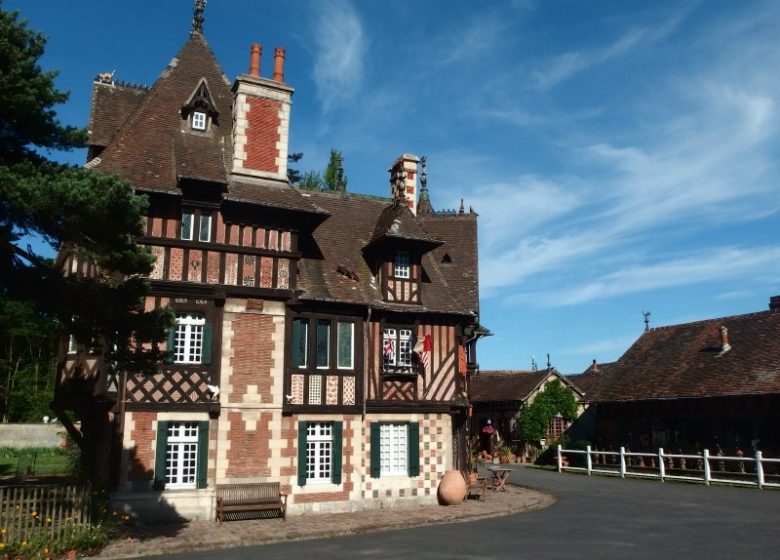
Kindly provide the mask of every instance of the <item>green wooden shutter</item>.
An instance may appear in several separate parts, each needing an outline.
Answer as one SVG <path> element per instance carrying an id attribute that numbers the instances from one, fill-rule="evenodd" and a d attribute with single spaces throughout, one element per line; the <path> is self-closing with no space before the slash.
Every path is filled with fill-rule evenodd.
<path id="1" fill-rule="evenodd" d="M 175 342 L 176 332 L 177 326 L 174 324 L 168 328 L 167 339 L 166 354 L 164 359 L 165 363 L 173 363 L 175 358 Z"/>
<path id="2" fill-rule="evenodd" d="M 334 484 L 341 484 L 342 480 L 342 457 L 343 435 L 343 426 L 342 422 L 333 422 L 333 438 L 332 461 L 332 475 L 331 479 Z"/>
<path id="3" fill-rule="evenodd" d="M 153 488 L 156 490 L 164 490 L 165 486 L 166 455 L 168 426 L 169 422 L 165 421 L 158 421 L 157 426 L 157 440 L 155 460 L 155 466 Z"/>
<path id="4" fill-rule="evenodd" d="M 307 431 L 308 423 L 304 421 L 298 421 L 298 486 L 305 486 L 307 478 Z"/>
<path id="5" fill-rule="evenodd" d="M 371 434 L 371 439 L 370 443 L 371 449 L 370 465 L 371 475 L 372 478 L 379 478 L 381 473 L 380 435 L 380 429 L 381 423 L 375 422 L 371 424 L 370 432 Z"/>
<path id="6" fill-rule="evenodd" d="M 412 477 L 419 476 L 420 467 L 419 466 L 420 451 L 419 438 L 419 423 L 415 422 L 408 423 L 408 464 L 409 476 Z"/>
<path id="7" fill-rule="evenodd" d="M 206 365 L 211 364 L 212 350 L 212 326 L 209 322 L 204 325 L 202 345 L 202 354 L 201 363 Z"/>
<path id="8" fill-rule="evenodd" d="M 200 489 L 207 487 L 208 468 L 209 426 L 209 421 L 198 422 L 198 447 L 197 470 L 197 480 L 196 487 Z"/>

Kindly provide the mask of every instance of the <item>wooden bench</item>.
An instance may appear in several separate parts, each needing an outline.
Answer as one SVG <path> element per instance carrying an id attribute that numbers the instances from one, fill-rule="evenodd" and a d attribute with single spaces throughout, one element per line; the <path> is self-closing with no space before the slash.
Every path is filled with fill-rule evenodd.
<path id="1" fill-rule="evenodd" d="M 262 483 L 249 483 L 216 485 L 216 518 L 221 526 L 225 513 L 233 512 L 242 513 L 248 513 L 278 510 L 282 518 L 286 520 L 287 495 L 281 493 L 279 482 L 264 482 Z"/>
<path id="2" fill-rule="evenodd" d="M 488 488 L 486 479 L 477 475 L 476 473 L 471 474 L 463 472 L 464 479 L 467 487 L 467 492 L 466 499 L 472 496 L 476 496 L 480 501 Z"/>

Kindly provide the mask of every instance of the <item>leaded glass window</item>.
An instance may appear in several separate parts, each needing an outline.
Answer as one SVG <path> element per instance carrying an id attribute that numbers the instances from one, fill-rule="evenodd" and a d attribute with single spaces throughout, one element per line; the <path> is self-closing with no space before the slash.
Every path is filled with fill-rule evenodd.
<path id="1" fill-rule="evenodd" d="M 337 324 L 337 343 L 338 361 L 337 365 L 339 369 L 353 369 L 354 365 L 354 323 L 339 321 Z"/>
<path id="2" fill-rule="evenodd" d="M 181 223 L 181 227 L 180 238 L 183 240 L 193 240 L 193 230 L 195 217 L 193 212 L 182 212 Z"/>
<path id="3" fill-rule="evenodd" d="M 199 241 L 204 242 L 209 242 L 211 237 L 211 230 L 212 216 L 210 212 L 200 212 L 199 231 Z"/>
<path id="4" fill-rule="evenodd" d="M 316 326 L 316 367 L 319 369 L 326 369 L 330 367 L 330 344 L 331 322 L 330 320 L 318 320 Z"/>
<path id="5" fill-rule="evenodd" d="M 396 251 L 394 255 L 394 278 L 410 278 L 410 256 L 408 252 L 404 251 Z"/>
<path id="6" fill-rule="evenodd" d="M 308 365 L 308 338 L 309 320 L 304 318 L 297 318 L 293 320 L 292 339 L 292 367 L 297 368 L 306 368 Z"/>

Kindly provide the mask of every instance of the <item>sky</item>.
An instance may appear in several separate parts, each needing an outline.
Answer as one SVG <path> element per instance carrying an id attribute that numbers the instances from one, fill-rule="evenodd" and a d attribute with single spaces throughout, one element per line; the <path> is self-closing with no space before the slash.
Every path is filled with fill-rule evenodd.
<path id="1" fill-rule="evenodd" d="M 209 0 L 203 32 L 230 80 L 248 70 L 250 43 L 264 44 L 262 75 L 271 75 L 273 46 L 286 47 L 285 80 L 294 87 L 290 150 L 304 153 L 300 169 L 324 169 L 330 148 L 342 150 L 349 191 L 389 196 L 388 166 L 404 151 L 428 156 L 428 185 L 435 210 L 458 208 L 461 199 L 479 214 L 481 322 L 495 334 L 478 344 L 480 369 L 530 369 L 533 355 L 541 369 L 548 360 L 562 373 L 581 373 L 595 358 L 601 363 L 617 360 L 644 331 L 643 312 L 650 312 L 650 327 L 765 310 L 771 295 L 780 295 L 780 117 L 780 4 L 776 1 L 626 1 L 530 0 L 475 2 L 469 0 L 376 2 L 351 0 L 283 1 Z M 92 82 L 97 73 L 116 70 L 115 79 L 150 85 L 189 36 L 192 0 L 115 2 L 76 0 L 5 0 L 4 9 L 16 9 L 50 39 L 41 66 L 61 71 L 55 83 L 72 95 L 57 111 L 63 123 L 87 126 Z M 84 152 L 51 156 L 82 165 Z"/>

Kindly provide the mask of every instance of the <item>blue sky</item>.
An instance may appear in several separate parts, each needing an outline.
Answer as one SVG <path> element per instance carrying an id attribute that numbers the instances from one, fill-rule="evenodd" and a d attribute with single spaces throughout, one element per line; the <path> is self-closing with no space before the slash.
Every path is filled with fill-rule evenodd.
<path id="1" fill-rule="evenodd" d="M 776 1 L 626 2 L 536 1 L 427 1 L 361 2 L 346 0 L 263 2 L 248 0 L 209 0 L 204 32 L 230 80 L 247 69 L 251 41 L 264 44 L 263 75 L 270 76 L 273 46 L 287 47 L 286 81 L 295 87 L 290 150 L 304 152 L 301 168 L 323 168 L 332 146 L 343 151 L 350 190 L 375 194 L 389 193 L 387 167 L 403 151 L 428 156 L 430 196 L 436 209 L 456 208 L 462 198 L 480 214 L 480 271 L 482 322 L 496 334 L 479 345 L 481 369 L 529 369 L 532 353 L 543 367 L 548 352 L 560 372 L 582 372 L 593 359 L 615 361 L 643 331 L 642 311 L 650 311 L 653 327 L 766 309 L 770 295 L 780 294 L 780 186 L 779 182 L 780 10 Z M 151 84 L 188 36 L 192 5 L 191 0 L 115 2 L 6 0 L 5 9 L 17 9 L 50 38 L 43 66 L 61 71 L 57 85 L 72 92 L 70 101 L 58 109 L 63 123 L 87 125 L 92 80 L 97 73 L 117 69 L 116 79 Z M 83 163 L 83 152 L 66 156 L 70 162 Z"/>

